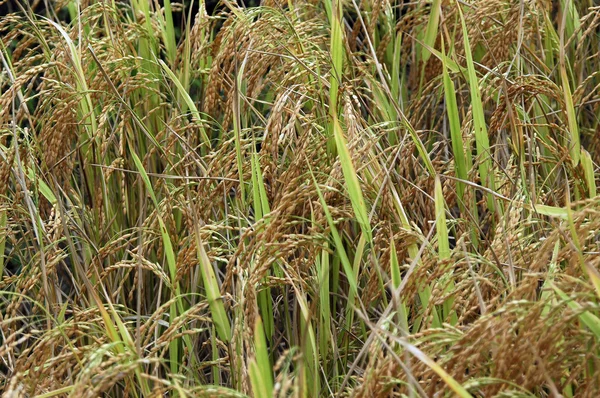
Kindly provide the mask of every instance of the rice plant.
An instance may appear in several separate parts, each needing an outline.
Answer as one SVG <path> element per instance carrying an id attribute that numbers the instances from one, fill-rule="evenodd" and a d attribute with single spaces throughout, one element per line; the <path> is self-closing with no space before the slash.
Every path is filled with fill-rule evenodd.
<path id="1" fill-rule="evenodd" d="M 3 397 L 340 397 L 595 397 L 600 395 L 600 197 L 597 192 L 600 158 L 600 7 L 593 0 L 420 0 L 414 1 L 304 0 L 292 1 L 118 0 L 0 1 L 0 390 Z"/>

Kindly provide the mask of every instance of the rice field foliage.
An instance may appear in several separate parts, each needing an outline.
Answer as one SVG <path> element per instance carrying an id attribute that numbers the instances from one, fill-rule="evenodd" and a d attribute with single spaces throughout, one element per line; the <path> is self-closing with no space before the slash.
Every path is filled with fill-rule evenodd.
<path id="1" fill-rule="evenodd" d="M 301 397 L 340 396 L 365 397 L 597 397 L 600 393 L 600 198 L 597 194 L 600 141 L 600 8 L 592 0 L 435 0 L 429 1 L 265 0 L 250 7 L 234 2 L 115 0 L 13 2 L 13 12 L 0 18 L 0 389 L 4 397 L 156 397 L 160 396 Z"/>

